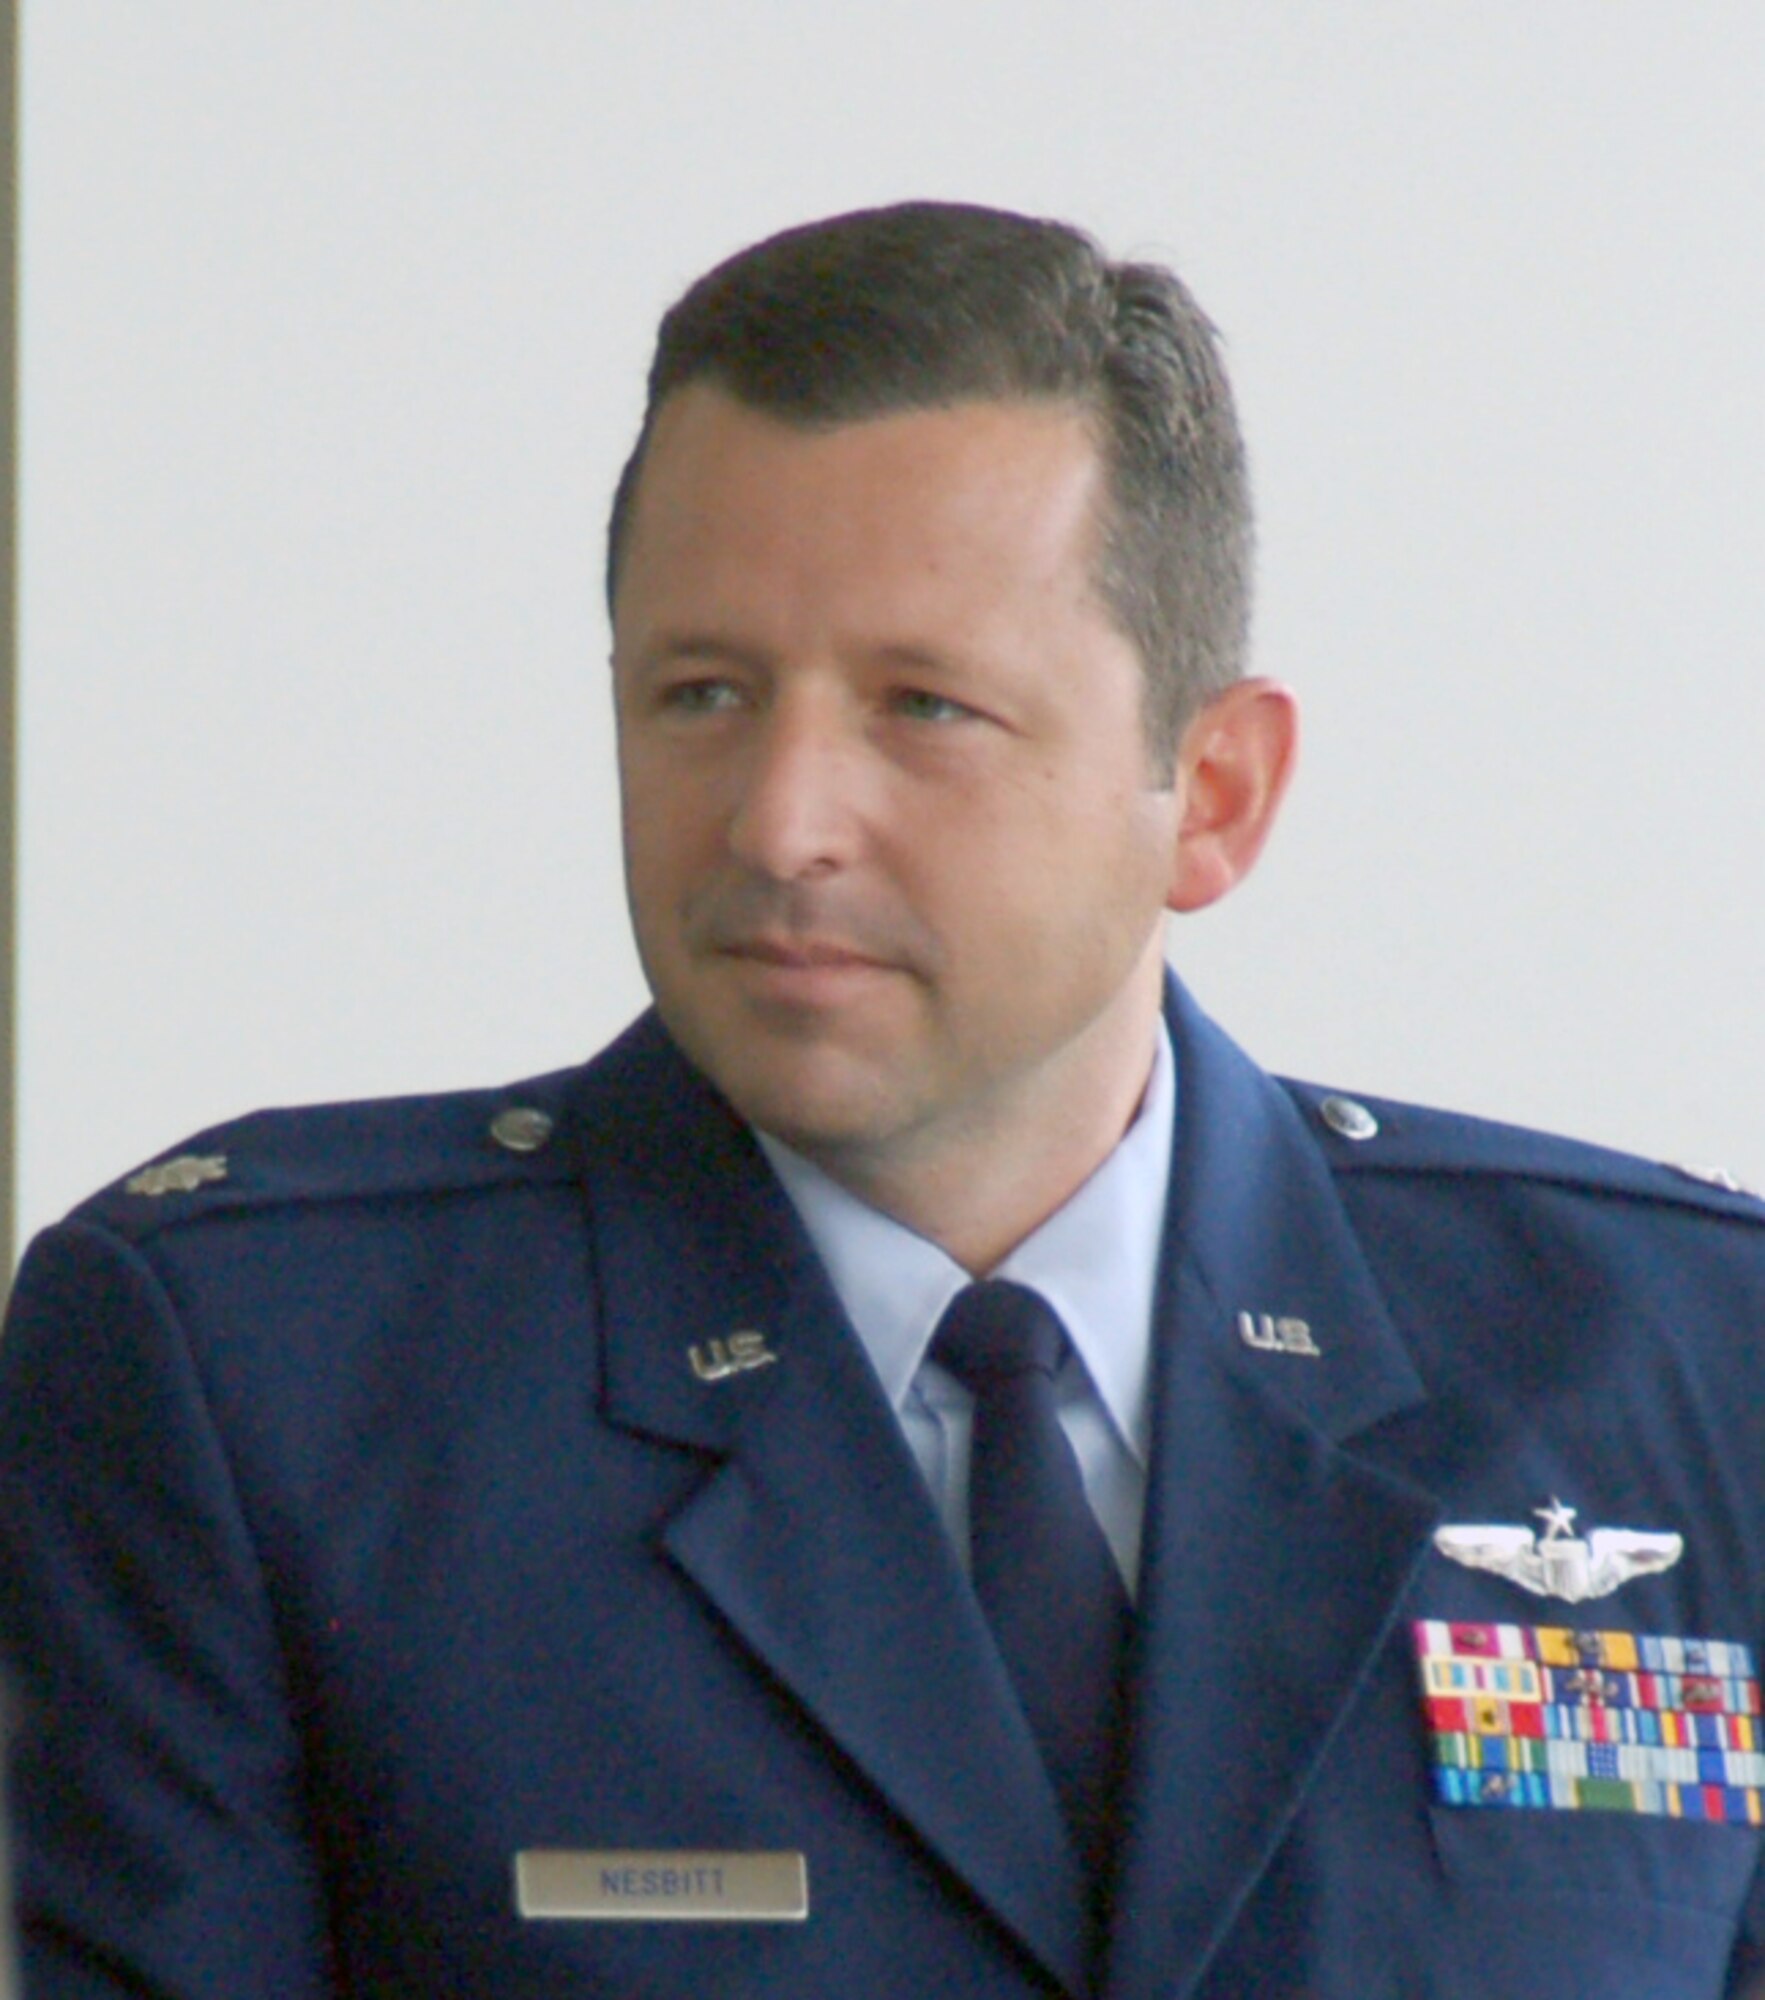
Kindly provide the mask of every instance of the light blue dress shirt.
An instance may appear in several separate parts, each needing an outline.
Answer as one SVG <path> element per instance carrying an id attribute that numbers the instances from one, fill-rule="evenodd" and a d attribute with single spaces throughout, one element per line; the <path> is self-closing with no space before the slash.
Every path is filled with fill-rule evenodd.
<path id="1" fill-rule="evenodd" d="M 1137 1579 L 1150 1439 L 1150 1351 L 1155 1286 L 1162 1244 L 1177 1096 L 1174 1055 L 1161 1023 L 1150 1079 L 1135 1120 L 1117 1147 L 1081 1187 L 989 1275 L 1013 1279 L 1039 1291 L 1060 1315 L 1074 1348 L 1060 1379 L 1061 1420 L 1078 1459 L 1086 1491 L 1131 1594 Z M 762 1132 L 759 1140 L 800 1216 L 883 1386 L 962 1561 L 968 1558 L 968 1473 L 973 1397 L 925 1354 L 945 1307 L 971 1276 L 937 1245 L 861 1201 L 781 1142 Z"/>

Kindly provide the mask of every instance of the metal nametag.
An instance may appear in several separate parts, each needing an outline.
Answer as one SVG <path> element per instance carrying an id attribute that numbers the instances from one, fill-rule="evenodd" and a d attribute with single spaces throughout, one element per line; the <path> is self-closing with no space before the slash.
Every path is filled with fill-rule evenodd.
<path id="1" fill-rule="evenodd" d="M 756 1852 L 532 1849 L 518 1852 L 515 1861 L 517 1911 L 529 1920 L 801 1922 L 809 1915 L 806 1860 L 801 1852 Z"/>

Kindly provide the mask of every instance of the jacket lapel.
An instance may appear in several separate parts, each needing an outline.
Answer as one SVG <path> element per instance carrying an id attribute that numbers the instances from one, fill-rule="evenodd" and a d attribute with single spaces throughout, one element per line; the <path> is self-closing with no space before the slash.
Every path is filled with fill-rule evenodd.
<path id="1" fill-rule="evenodd" d="M 750 1651 L 924 1841 L 1070 1991 L 1085 1991 L 1084 1889 L 1048 1783 L 982 1620 L 886 1400 L 789 1205 L 749 1135 L 647 1020 L 594 1069 L 581 1123 L 604 1333 L 603 1409 L 613 1423 L 712 1455 L 704 1484 L 661 1532 L 668 1555 Z"/>
<path id="2" fill-rule="evenodd" d="M 1377 1656 L 1440 1511 L 1432 1498 L 1356 1452 L 1373 1425 L 1421 1400 L 1424 1393 L 1339 1204 L 1320 1152 L 1286 1093 L 1257 1070 L 1179 994 L 1171 1021 L 1178 1048 L 1180 1106 L 1156 1341 L 1155 1431 L 1135 1647 L 1135 1742 L 1108 1991 L 1121 2000 L 1171 2000 L 1192 1990 L 1272 1857 L 1311 1783 L 1336 1725 Z"/>

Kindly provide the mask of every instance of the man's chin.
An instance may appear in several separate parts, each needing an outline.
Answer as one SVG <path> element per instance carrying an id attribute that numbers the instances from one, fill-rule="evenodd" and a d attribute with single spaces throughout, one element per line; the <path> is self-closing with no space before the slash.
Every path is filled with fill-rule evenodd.
<path id="1" fill-rule="evenodd" d="M 888 1076 L 844 1053 L 822 1050 L 787 1061 L 757 1062 L 750 1047 L 733 1061 L 720 1060 L 715 1050 L 703 1059 L 687 1044 L 687 1051 L 743 1121 L 816 1161 L 863 1153 L 888 1143 L 902 1128 L 903 1091 Z"/>
<path id="2" fill-rule="evenodd" d="M 774 1089 L 724 1093 L 742 1120 L 808 1158 L 822 1164 L 863 1156 L 888 1145 L 900 1121 L 880 1115 L 873 1101 L 852 1101 L 840 1095 Z"/>

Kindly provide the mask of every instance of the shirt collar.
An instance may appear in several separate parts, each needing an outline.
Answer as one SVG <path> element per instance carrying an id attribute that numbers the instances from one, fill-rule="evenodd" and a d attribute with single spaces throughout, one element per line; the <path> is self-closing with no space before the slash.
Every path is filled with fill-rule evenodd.
<path id="1" fill-rule="evenodd" d="M 1039 1290 L 1058 1312 L 1117 1433 L 1144 1466 L 1150 1438 L 1149 1368 L 1154 1295 L 1162 1243 L 1177 1099 L 1176 1065 L 1167 1031 L 1160 1022 L 1150 1078 L 1139 1110 L 1120 1143 L 1068 1201 L 1013 1250 L 992 1275 L 1011 1278 Z M 756 1134 L 794 1206 L 894 1409 L 902 1409 L 943 1310 L 969 1280 L 968 1273 L 935 1244 L 860 1200 L 770 1134 Z"/>

